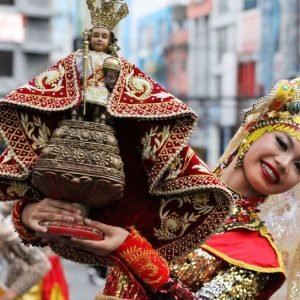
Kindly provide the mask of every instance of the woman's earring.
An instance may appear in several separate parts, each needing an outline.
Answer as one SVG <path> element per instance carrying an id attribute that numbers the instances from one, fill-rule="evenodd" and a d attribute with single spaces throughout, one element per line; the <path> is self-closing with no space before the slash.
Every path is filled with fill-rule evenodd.
<path id="1" fill-rule="evenodd" d="M 250 147 L 250 144 L 247 145 L 247 139 L 244 138 L 241 143 L 239 148 L 238 153 L 237 161 L 235 167 L 235 169 L 241 167 L 242 167 L 245 154 L 246 154 Z"/>

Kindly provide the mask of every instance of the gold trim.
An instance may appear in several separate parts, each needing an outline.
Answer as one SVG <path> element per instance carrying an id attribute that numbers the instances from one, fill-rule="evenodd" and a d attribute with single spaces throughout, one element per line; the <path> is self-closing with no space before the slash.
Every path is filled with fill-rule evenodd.
<path id="1" fill-rule="evenodd" d="M 115 297 L 113 296 L 109 296 L 102 294 L 97 294 L 95 300 L 124 300 L 124 298 Z"/>

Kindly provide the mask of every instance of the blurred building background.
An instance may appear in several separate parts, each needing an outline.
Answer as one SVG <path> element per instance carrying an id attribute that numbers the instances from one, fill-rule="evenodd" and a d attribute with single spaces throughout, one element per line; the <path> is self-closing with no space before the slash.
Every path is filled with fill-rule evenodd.
<path id="1" fill-rule="evenodd" d="M 300 0 L 185 0 L 180 1 L 162 0 L 159 9 L 149 11 L 150 3 L 156 1 L 128 0 L 130 15 L 122 21 L 117 33 L 122 50 L 121 54 L 137 65 L 176 96 L 189 104 L 199 114 L 199 123 L 190 144 L 212 168 L 241 121 L 240 111 L 251 104 L 254 99 L 268 92 L 276 81 L 281 78 L 292 78 L 299 75 L 300 63 Z M 81 0 L 0 0 L 0 97 L 24 83 L 57 60 L 72 51 L 81 47 L 81 34 L 84 28 L 89 28 L 89 16 L 85 1 Z"/>
<path id="2" fill-rule="evenodd" d="M 216 164 L 218 158 L 223 151 L 236 129 L 241 123 L 241 110 L 249 106 L 253 100 L 269 91 L 277 80 L 281 78 L 291 78 L 298 75 L 300 66 L 299 47 L 299 34 L 300 0 L 295 0 L 188 0 L 183 4 L 172 4 L 172 0 L 165 8 L 140 18 L 137 36 L 139 47 L 135 54 L 137 64 L 147 73 L 173 93 L 177 97 L 187 102 L 199 114 L 199 127 L 192 138 L 191 143 L 194 148 L 205 161 L 212 167 Z"/>
<path id="3" fill-rule="evenodd" d="M 73 42 L 78 26 L 79 4 L 74 5 L 75 2 L 79 3 L 82 1 L 68 0 L 63 1 L 55 0 L 0 0 L 0 95 L 4 95 L 18 86 L 24 84 L 31 78 L 47 67 L 53 62 L 73 51 Z"/>
<path id="4" fill-rule="evenodd" d="M 191 141 L 192 146 L 209 165 L 213 167 L 241 120 L 240 111 L 249 105 L 256 98 L 266 93 L 279 78 L 291 78 L 299 74 L 299 32 L 300 0 L 199 0 L 167 1 L 156 10 L 149 11 L 137 0 L 129 0 L 130 15 L 123 21 L 117 30 L 117 35 L 122 49 L 121 54 L 137 65 L 176 96 L 189 104 L 199 114 L 199 128 L 195 132 Z M 84 0 L 0 0 L 0 97 L 22 84 L 54 62 L 82 45 L 81 34 L 84 29 L 90 27 L 89 14 Z"/>

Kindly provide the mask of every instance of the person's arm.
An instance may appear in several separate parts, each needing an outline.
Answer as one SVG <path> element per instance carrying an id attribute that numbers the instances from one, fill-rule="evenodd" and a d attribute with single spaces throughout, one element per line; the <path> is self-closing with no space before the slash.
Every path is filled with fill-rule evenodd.
<path id="1" fill-rule="evenodd" d="M 230 265 L 219 271 L 208 280 L 197 293 L 193 293 L 189 286 L 185 286 L 180 279 L 171 274 L 167 261 L 156 252 L 148 241 L 141 236 L 134 228 L 125 229 L 107 225 L 95 221 L 87 220 L 87 224 L 93 226 L 102 231 L 107 239 L 101 242 L 89 241 L 85 241 L 74 239 L 72 240 L 73 246 L 98 255 L 108 256 L 112 262 L 119 265 L 122 270 L 135 284 L 142 291 L 151 299 L 160 300 L 169 299 L 185 300 L 206 299 L 212 300 L 229 299 L 264 299 L 259 297 L 260 293 L 266 288 L 270 277 L 266 274 L 253 271 Z M 201 268 L 197 268 L 197 272 L 203 272 L 207 274 L 208 270 L 201 270 Z"/>
<path id="2" fill-rule="evenodd" d="M 171 277 L 167 261 L 160 256 L 153 248 L 150 243 L 143 238 L 134 228 L 131 228 L 128 236 L 119 248 L 114 252 L 112 254 L 119 258 L 127 268 L 127 272 L 132 273 L 137 283 L 143 288 L 145 293 L 152 299 L 161 300 L 173 299 L 180 300 L 192 300 L 196 299 L 193 293 L 189 289 L 189 288 L 183 285 L 180 280 Z"/>
<path id="3" fill-rule="evenodd" d="M 41 196 L 33 187 L 29 181 L 30 180 L 25 180 L 19 181 L 1 178 L 0 183 L 0 201 L 3 202 L 1 212 L 5 218 L 12 210 L 12 219 L 16 229 L 22 239 L 25 243 L 39 244 L 39 240 L 35 237 L 34 232 L 23 226 L 21 219 L 21 215 L 24 208 L 30 203 L 34 203 L 38 202 Z"/>
<path id="4" fill-rule="evenodd" d="M 156 252 L 148 241 L 144 238 L 133 228 L 124 229 L 119 227 L 111 226 L 98 222 L 86 219 L 86 224 L 94 227 L 103 232 L 105 239 L 102 241 L 92 241 L 72 239 L 71 246 L 96 254 L 101 260 L 101 256 L 108 256 L 111 262 L 118 265 L 126 275 L 132 279 L 136 286 L 150 297 L 154 299 L 175 299 L 190 300 L 195 299 L 192 292 L 181 284 L 181 282 L 170 277 L 169 267 L 167 261 Z"/>
<path id="5" fill-rule="evenodd" d="M 1 223 L 1 251 L 3 256 L 7 262 L 8 268 L 7 274 L 5 282 L 7 288 L 2 296 L 0 300 L 8 300 L 15 299 L 22 295 L 34 285 L 50 270 L 51 266 L 45 254 L 39 249 L 25 246 L 21 241 L 14 230 L 13 226 L 11 224 Z"/>
<path id="6" fill-rule="evenodd" d="M 140 283 L 144 290 L 151 299 L 162 300 L 172 299 L 183 300 L 223 300 L 230 299 L 234 300 L 243 299 L 266 299 L 262 295 L 263 291 L 270 282 L 270 275 L 253 271 L 230 265 L 223 270 L 216 273 L 216 276 L 206 283 L 204 283 L 201 289 L 197 293 L 193 293 L 189 286 L 184 285 L 180 279 L 170 274 L 168 264 L 160 257 L 158 253 L 154 251 L 149 243 L 144 239 L 132 228 L 128 237 L 125 241 L 114 253 L 127 267 L 127 272 L 132 272 L 138 283 Z M 155 270 L 162 276 L 157 281 L 153 276 L 153 271 L 150 277 L 146 270 Z M 209 271 L 200 269 L 201 272 L 206 273 Z"/>
<path id="7" fill-rule="evenodd" d="M 15 292 L 18 296 L 20 296 L 27 292 L 30 288 L 39 282 L 47 272 L 51 269 L 51 265 L 46 256 L 40 249 L 25 246 L 19 241 L 18 245 L 16 245 L 18 253 L 16 251 L 16 256 L 21 253 L 23 257 L 18 259 L 22 259 L 27 266 L 24 270 L 9 287 L 9 289 L 7 292 L 11 291 Z"/>

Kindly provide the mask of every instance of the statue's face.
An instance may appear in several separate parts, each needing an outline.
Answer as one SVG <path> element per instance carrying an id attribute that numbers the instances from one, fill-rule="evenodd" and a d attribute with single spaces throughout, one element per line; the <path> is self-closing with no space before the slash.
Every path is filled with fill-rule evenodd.
<path id="1" fill-rule="evenodd" d="M 109 46 L 110 40 L 110 36 L 111 34 L 109 30 L 105 28 L 98 27 L 94 27 L 91 32 L 90 45 L 92 50 L 100 52 L 107 52 Z"/>
<path id="2" fill-rule="evenodd" d="M 108 89 L 111 90 L 113 89 L 117 81 L 119 75 L 119 71 L 114 70 L 110 70 L 108 68 L 105 72 L 105 83 Z"/>

